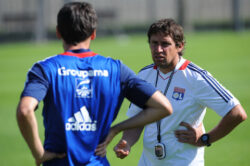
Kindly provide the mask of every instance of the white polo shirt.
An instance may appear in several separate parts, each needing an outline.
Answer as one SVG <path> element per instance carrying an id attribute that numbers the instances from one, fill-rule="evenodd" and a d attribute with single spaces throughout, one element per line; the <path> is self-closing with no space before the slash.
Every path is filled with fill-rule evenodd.
<path id="1" fill-rule="evenodd" d="M 184 127 L 180 127 L 179 124 L 183 121 L 188 123 L 196 128 L 203 120 L 206 112 L 206 108 L 209 107 L 222 117 L 226 115 L 232 108 L 239 104 L 239 101 L 226 89 L 206 71 L 187 60 L 182 57 L 175 69 L 175 72 L 170 83 L 170 85 L 166 95 L 173 107 L 173 114 L 161 120 L 161 139 L 166 147 L 166 155 L 165 159 L 159 160 L 155 157 L 154 150 L 154 146 L 157 142 L 157 124 L 153 123 L 146 126 L 145 127 L 143 143 L 143 152 L 138 165 L 143 166 L 204 166 L 204 147 L 196 147 L 189 144 L 179 143 L 173 132 L 179 129 L 185 129 Z M 155 86 L 157 75 L 157 67 L 153 64 L 143 68 L 138 74 L 138 76 Z M 172 72 L 165 74 L 159 71 L 157 85 L 157 89 L 164 92 L 169 80 L 171 73 Z M 141 111 L 141 109 L 132 103 L 127 113 L 130 118 Z"/>

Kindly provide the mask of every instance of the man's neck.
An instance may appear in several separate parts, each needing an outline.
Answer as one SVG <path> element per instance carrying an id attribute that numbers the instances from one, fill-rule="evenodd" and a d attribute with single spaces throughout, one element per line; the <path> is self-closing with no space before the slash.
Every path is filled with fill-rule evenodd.
<path id="1" fill-rule="evenodd" d="M 86 38 L 86 40 L 76 44 L 77 45 L 66 44 L 68 43 L 63 42 L 63 45 L 64 51 L 72 50 L 81 49 L 89 49 L 90 45 L 90 41 L 91 41 L 89 37 L 87 40 Z"/>
<path id="2" fill-rule="evenodd" d="M 164 67 L 160 67 L 159 65 L 159 69 L 162 73 L 166 74 L 174 70 L 175 70 L 175 69 L 177 65 L 181 59 L 180 55 L 177 59 L 176 57 L 176 59 L 171 65 Z"/>
<path id="3" fill-rule="evenodd" d="M 159 67 L 159 69 L 162 73 L 166 74 L 174 70 L 175 69 L 175 65 L 174 67 L 163 68 Z"/>

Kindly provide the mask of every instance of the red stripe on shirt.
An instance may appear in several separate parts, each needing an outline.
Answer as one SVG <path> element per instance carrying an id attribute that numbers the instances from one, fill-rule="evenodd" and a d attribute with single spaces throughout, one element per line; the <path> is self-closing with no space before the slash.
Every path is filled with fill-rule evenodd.
<path id="1" fill-rule="evenodd" d="M 90 52 L 77 53 L 69 52 L 65 52 L 59 55 L 73 56 L 81 58 L 90 57 L 97 55 L 96 53 L 90 51 Z"/>
<path id="2" fill-rule="evenodd" d="M 180 70 L 185 70 L 188 65 L 190 62 L 191 61 L 186 60 L 183 64 L 179 69 Z"/>

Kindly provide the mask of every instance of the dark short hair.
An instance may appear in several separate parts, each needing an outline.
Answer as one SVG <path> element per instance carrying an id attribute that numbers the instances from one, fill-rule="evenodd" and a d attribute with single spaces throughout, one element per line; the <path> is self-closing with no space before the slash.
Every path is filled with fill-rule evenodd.
<path id="1" fill-rule="evenodd" d="M 150 42 L 150 39 L 152 35 L 156 34 L 161 33 L 167 36 L 169 35 L 173 40 L 175 42 L 176 46 L 178 46 L 182 43 L 186 44 L 185 43 L 184 34 L 183 29 L 179 24 L 172 19 L 171 18 L 167 18 L 165 19 L 161 19 L 156 22 L 152 24 L 148 30 L 147 37 L 148 35 L 148 42 Z M 182 55 L 182 52 L 178 53 L 181 55 Z"/>
<path id="2" fill-rule="evenodd" d="M 91 36 L 91 35 L 97 27 L 97 16 L 96 12 L 92 6 L 91 4 L 84 2 L 72 2 L 64 5 L 59 12 L 57 16 L 57 27 L 62 37 L 67 44 L 71 44 L 75 45 L 80 42 L 85 40 L 89 37 Z"/>

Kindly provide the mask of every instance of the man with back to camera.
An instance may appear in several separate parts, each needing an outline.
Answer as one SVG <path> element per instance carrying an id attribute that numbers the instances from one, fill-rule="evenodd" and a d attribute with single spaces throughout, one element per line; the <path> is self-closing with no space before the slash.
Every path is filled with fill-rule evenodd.
<path id="1" fill-rule="evenodd" d="M 149 84 L 139 78 L 127 67 L 118 60 L 114 60 L 110 58 L 106 58 L 93 52 L 89 49 L 91 41 L 95 39 L 96 35 L 97 17 L 96 13 L 90 4 L 83 2 L 73 2 L 64 5 L 58 13 L 57 22 L 57 36 L 62 39 L 63 47 L 65 52 L 38 62 L 34 64 L 27 74 L 27 79 L 17 110 L 17 119 L 20 130 L 31 151 L 37 165 L 43 164 L 45 166 L 72 166 L 93 165 L 108 166 L 109 164 L 106 157 L 100 157 L 95 154 L 95 149 L 98 144 L 105 140 L 106 136 L 110 133 L 108 138 L 109 142 L 120 131 L 134 127 L 140 127 L 144 125 L 160 119 L 172 113 L 172 108 L 167 98 Z M 136 116 L 109 128 L 116 117 L 124 97 L 135 103 L 145 110 Z M 44 101 L 43 113 L 45 132 L 45 140 L 43 146 L 39 136 L 37 122 L 34 112 L 41 100 Z"/>
<path id="2" fill-rule="evenodd" d="M 202 69 L 193 63 L 183 58 L 182 56 L 185 43 L 183 30 L 181 26 L 176 23 L 173 19 L 161 19 L 151 25 L 148 31 L 148 40 L 151 51 L 152 57 L 154 63 L 143 68 L 138 74 L 139 77 L 150 83 L 162 92 L 169 100 L 173 108 L 173 114 L 155 123 L 150 124 L 145 127 L 143 143 L 143 151 L 138 165 L 141 166 L 192 166 L 204 166 L 204 146 L 209 146 L 214 142 L 229 134 L 236 126 L 248 117 L 237 99 L 205 70 Z M 117 157 L 122 158 L 126 157 L 129 153 L 131 148 L 139 138 L 144 127 L 135 129 L 125 130 L 119 143 L 114 147 Z M 203 120 L 207 107 L 213 109 L 216 113 L 222 117 L 221 121 L 210 131 L 204 134 L 200 134 L 199 127 Z M 132 103 L 127 113 L 128 117 L 132 117 L 142 110 Z M 99 154 L 102 154 L 102 148 L 99 148 Z"/>

